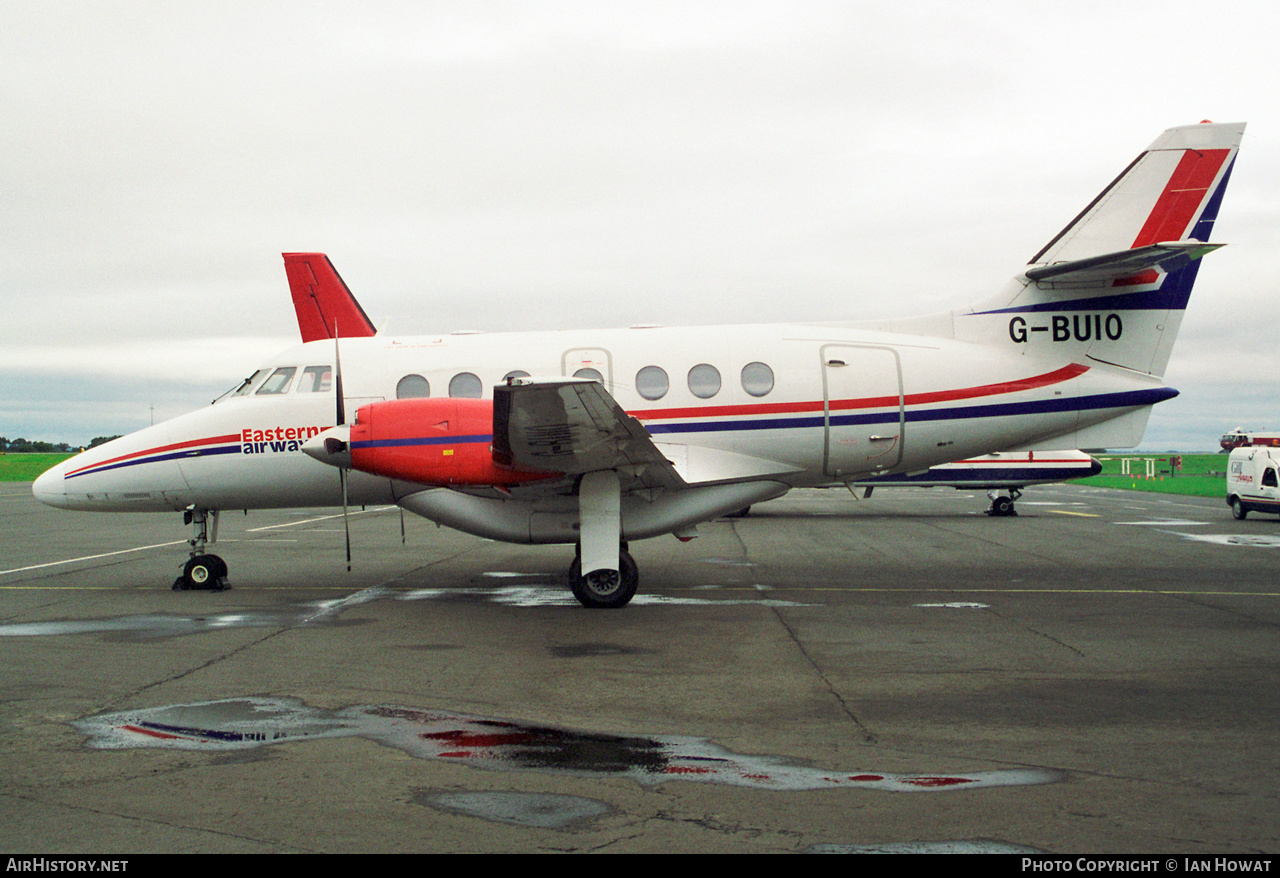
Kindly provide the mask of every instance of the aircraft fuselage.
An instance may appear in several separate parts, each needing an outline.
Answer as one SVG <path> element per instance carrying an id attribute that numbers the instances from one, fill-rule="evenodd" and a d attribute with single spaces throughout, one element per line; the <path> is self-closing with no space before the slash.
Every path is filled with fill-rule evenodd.
<path id="1" fill-rule="evenodd" d="M 914 472 L 965 457 L 1047 441 L 1172 395 L 1156 378 L 1027 353 L 1026 346 L 1011 339 L 996 346 L 926 336 L 799 324 L 795 325 L 699 327 L 342 339 L 340 350 L 347 413 L 369 402 L 397 399 L 397 391 L 435 397 L 480 392 L 485 396 L 512 371 L 548 378 L 594 369 L 610 392 L 643 425 L 691 483 L 769 480 L 793 487 L 839 484 L 874 475 Z M 332 367 L 335 343 L 318 340 L 289 349 L 268 363 L 247 392 L 87 451 L 42 476 L 35 489 L 41 500 L 67 508 L 104 511 L 169 511 L 187 508 L 242 509 L 339 505 L 342 501 L 336 473 L 301 452 L 301 444 L 335 423 L 334 389 L 302 388 L 302 373 L 310 367 Z M 353 472 L 348 490 L 352 504 L 392 503 L 424 487 Z M 297 370 L 285 393 L 266 386 L 276 368 Z"/>

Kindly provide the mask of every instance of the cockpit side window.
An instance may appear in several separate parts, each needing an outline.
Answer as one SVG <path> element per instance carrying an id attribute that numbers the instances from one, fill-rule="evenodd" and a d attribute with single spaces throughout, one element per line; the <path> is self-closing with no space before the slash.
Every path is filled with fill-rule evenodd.
<path id="1" fill-rule="evenodd" d="M 253 388 L 266 373 L 266 370 L 260 369 L 244 380 L 241 385 L 234 390 L 232 395 L 237 396 L 243 396 L 249 394 Z"/>
<path id="2" fill-rule="evenodd" d="M 256 392 L 256 395 L 267 395 L 284 394 L 288 392 L 294 376 L 298 367 L 278 367 Z"/>
<path id="3" fill-rule="evenodd" d="M 328 392 L 331 387 L 332 369 L 327 365 L 319 365 L 315 366 L 309 366 L 304 369 L 295 392 L 302 393 L 321 393 Z"/>

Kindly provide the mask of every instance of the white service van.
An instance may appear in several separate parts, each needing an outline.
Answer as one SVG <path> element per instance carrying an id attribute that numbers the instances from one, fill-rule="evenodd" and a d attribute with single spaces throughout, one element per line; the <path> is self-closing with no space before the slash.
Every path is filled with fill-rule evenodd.
<path id="1" fill-rule="evenodd" d="M 1235 448 L 1230 454 L 1227 478 L 1227 493 L 1226 500 L 1236 519 L 1244 519 L 1250 511 L 1280 513 L 1280 447 L 1251 445 Z"/>

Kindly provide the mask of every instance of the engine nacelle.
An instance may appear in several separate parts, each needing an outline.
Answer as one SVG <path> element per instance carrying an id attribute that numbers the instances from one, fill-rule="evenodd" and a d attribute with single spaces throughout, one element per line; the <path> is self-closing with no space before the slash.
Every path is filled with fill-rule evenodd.
<path id="1" fill-rule="evenodd" d="M 389 478 L 439 486 L 508 486 L 536 480 L 559 477 L 559 473 L 523 471 L 497 465 L 492 454 L 493 405 L 492 400 L 440 398 L 402 399 L 372 403 L 359 408 L 355 422 L 350 425 L 350 453 L 352 469 Z"/>

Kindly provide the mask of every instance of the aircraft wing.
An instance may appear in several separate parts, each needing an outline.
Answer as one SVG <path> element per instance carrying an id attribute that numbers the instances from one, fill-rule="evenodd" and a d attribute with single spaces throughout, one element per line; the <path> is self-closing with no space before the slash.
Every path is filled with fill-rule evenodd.
<path id="1" fill-rule="evenodd" d="M 625 487 L 681 489 L 688 486 L 657 447 L 642 423 L 626 413 L 602 385 L 591 379 L 520 379 L 494 388 L 493 429 L 493 459 L 500 464 L 526 470 L 579 474 L 602 470 L 618 470 Z"/>

